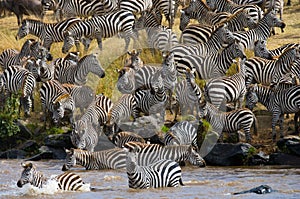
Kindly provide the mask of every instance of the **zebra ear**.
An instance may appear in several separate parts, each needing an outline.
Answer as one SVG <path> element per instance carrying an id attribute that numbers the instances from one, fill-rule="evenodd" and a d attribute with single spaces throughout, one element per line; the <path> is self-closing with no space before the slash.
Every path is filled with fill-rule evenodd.
<path id="1" fill-rule="evenodd" d="M 127 153 L 130 152 L 130 149 L 125 147 L 123 147 L 123 151 Z"/>
<path id="2" fill-rule="evenodd" d="M 21 166 L 24 168 L 32 168 L 33 166 L 34 165 L 30 162 L 24 162 L 26 163 L 21 163 Z"/>
<path id="3" fill-rule="evenodd" d="M 72 34 L 68 31 L 64 31 L 63 33 L 64 37 L 70 36 Z"/>

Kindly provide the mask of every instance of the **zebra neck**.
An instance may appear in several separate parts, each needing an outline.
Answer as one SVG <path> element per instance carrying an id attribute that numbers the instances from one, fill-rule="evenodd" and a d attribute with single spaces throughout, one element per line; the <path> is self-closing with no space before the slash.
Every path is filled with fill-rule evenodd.
<path id="1" fill-rule="evenodd" d="M 258 87 L 257 94 L 258 99 L 260 103 L 261 103 L 266 107 L 268 108 L 266 109 L 272 110 L 270 109 L 272 106 L 272 100 L 274 97 L 274 92 L 273 94 L 272 90 L 269 89 L 265 87 L 260 86 L 262 87 Z"/>
<path id="2" fill-rule="evenodd" d="M 87 151 L 86 152 L 76 153 L 74 153 L 76 160 L 76 162 L 80 165 L 86 167 L 84 168 L 89 168 L 91 164 L 93 157 L 92 159 L 93 154 Z"/>
<path id="3" fill-rule="evenodd" d="M 270 36 L 271 32 L 271 28 L 267 23 L 267 21 L 265 17 L 263 19 L 262 18 L 256 28 L 249 30 L 249 31 L 253 32 L 257 35 L 259 35 L 261 40 L 265 40 Z"/>
<path id="4" fill-rule="evenodd" d="M 34 35 L 43 40 L 43 36 L 44 37 L 46 33 L 46 29 L 48 28 L 44 27 L 47 25 L 41 22 L 34 22 L 36 23 L 31 23 L 33 24 L 29 25 L 29 34 L 30 34 Z"/>
<path id="5" fill-rule="evenodd" d="M 43 173 L 36 171 L 34 171 L 33 176 L 33 182 L 32 180 L 31 185 L 36 186 L 34 187 L 42 188 L 45 183 L 46 183 L 47 180 L 48 179 L 43 176 Z"/>

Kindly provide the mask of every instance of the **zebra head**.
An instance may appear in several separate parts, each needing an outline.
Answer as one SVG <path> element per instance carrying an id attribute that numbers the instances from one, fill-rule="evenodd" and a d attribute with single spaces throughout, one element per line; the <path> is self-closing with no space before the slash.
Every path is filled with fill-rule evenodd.
<path id="1" fill-rule="evenodd" d="M 124 67 L 129 67 L 135 69 L 133 70 L 138 70 L 139 68 L 143 66 L 144 63 L 143 62 L 141 58 L 140 59 L 141 49 L 137 50 L 134 49 L 130 52 L 129 50 L 127 53 L 130 57 L 126 59 L 124 63 Z"/>
<path id="2" fill-rule="evenodd" d="M 264 40 L 258 40 L 254 42 L 254 55 L 258 57 L 261 57 L 266 59 L 273 60 L 273 57 L 268 49 L 267 50 L 266 41 Z"/>
<path id="3" fill-rule="evenodd" d="M 253 109 L 258 101 L 259 101 L 258 97 L 256 93 L 258 88 L 257 84 L 253 85 L 251 85 L 247 90 L 247 92 L 245 96 L 246 98 L 246 107 L 250 109 L 250 110 L 254 110 Z"/>
<path id="4" fill-rule="evenodd" d="M 62 49 L 62 53 L 67 53 L 75 44 L 75 39 L 71 33 L 72 32 L 66 31 L 64 33 L 64 40 Z"/>
<path id="5" fill-rule="evenodd" d="M 24 185 L 28 183 L 32 184 L 33 185 L 37 186 L 39 184 L 37 184 L 39 180 L 37 180 L 35 179 L 36 173 L 37 172 L 35 166 L 30 162 L 24 162 L 26 163 L 21 163 L 21 166 L 25 169 L 22 171 L 21 178 L 18 180 L 17 185 L 20 188 Z M 41 187 L 41 182 L 40 185 L 37 187 Z"/>
<path id="6" fill-rule="evenodd" d="M 244 49 L 240 42 L 240 40 L 236 39 L 235 38 L 235 42 L 228 46 L 228 50 L 232 53 L 232 57 L 237 58 L 241 58 L 243 60 L 247 59 L 247 57 L 244 51 Z"/>
<path id="7" fill-rule="evenodd" d="M 124 94 L 130 94 L 134 92 L 136 88 L 135 81 L 135 70 L 132 68 L 128 67 L 124 67 L 123 69 L 117 71 L 119 74 L 117 83 L 117 87 L 120 92 Z"/>
<path id="8" fill-rule="evenodd" d="M 286 25 L 283 21 L 276 16 L 276 14 L 275 10 L 271 10 L 266 13 L 264 18 L 263 18 L 266 24 L 270 27 L 280 27 L 282 31 L 283 33 L 284 31 L 284 29 Z"/>
<path id="9" fill-rule="evenodd" d="M 45 60 L 50 61 L 54 60 L 53 59 L 53 56 L 51 54 L 48 50 L 48 49 L 41 45 L 41 43 L 37 41 L 36 40 L 33 44 L 32 43 L 30 47 L 31 55 L 31 56 L 37 59 Z"/>
<path id="10" fill-rule="evenodd" d="M 71 141 L 73 145 L 77 148 L 81 149 L 85 149 L 86 145 L 84 137 L 86 133 L 87 125 L 86 121 L 80 120 L 79 120 L 74 123 L 73 128 L 71 135 Z"/>
<path id="11" fill-rule="evenodd" d="M 29 33 L 29 24 L 28 20 L 23 20 L 21 25 L 18 30 L 17 34 L 15 38 L 17 39 L 15 40 L 21 39 L 28 35 Z"/>
<path id="12" fill-rule="evenodd" d="M 182 31 L 184 30 L 189 23 L 190 21 L 190 16 L 187 14 L 186 14 L 184 10 L 179 11 L 181 12 L 180 21 L 179 29 Z"/>
<path id="13" fill-rule="evenodd" d="M 218 7 L 217 4 L 217 0 L 206 0 L 206 4 L 208 8 L 212 11 L 216 11 L 217 7 Z"/>
<path id="14" fill-rule="evenodd" d="M 81 65 L 86 66 L 86 67 L 88 71 L 93 73 L 99 77 L 100 78 L 104 78 L 105 76 L 105 72 L 100 63 L 98 59 L 96 54 L 90 54 L 85 56 L 80 59 L 78 65 Z"/>
<path id="15" fill-rule="evenodd" d="M 56 7 L 56 3 L 57 4 L 55 0 L 42 0 L 41 2 L 43 10 L 43 11 L 52 10 Z"/>
<path id="16" fill-rule="evenodd" d="M 233 34 L 227 27 L 227 23 L 223 23 L 218 25 L 217 24 L 216 29 L 212 35 L 212 37 L 214 36 L 220 39 L 220 42 L 223 44 L 221 45 L 225 47 L 229 44 L 231 44 L 235 42 L 236 40 L 235 36 Z"/>
<path id="17" fill-rule="evenodd" d="M 205 101 L 201 102 L 199 102 L 199 113 L 198 113 L 200 118 L 205 118 L 206 117 L 208 113 L 207 106 L 207 102 Z"/>
<path id="18" fill-rule="evenodd" d="M 194 148 L 191 144 L 188 149 L 188 160 L 191 164 L 195 166 L 204 167 L 206 166 L 206 162 L 205 161 L 196 150 L 196 148 Z"/>
<path id="19" fill-rule="evenodd" d="M 72 167 L 76 165 L 76 158 L 74 153 L 75 153 L 73 148 L 69 149 L 71 150 L 65 149 L 66 155 L 66 163 L 63 165 L 62 170 L 63 171 L 67 171 Z"/>
<path id="20" fill-rule="evenodd" d="M 126 167 L 127 173 L 135 173 L 137 169 L 137 152 L 132 150 L 132 149 L 127 148 L 123 148 L 123 149 L 127 154 L 126 163 Z"/>

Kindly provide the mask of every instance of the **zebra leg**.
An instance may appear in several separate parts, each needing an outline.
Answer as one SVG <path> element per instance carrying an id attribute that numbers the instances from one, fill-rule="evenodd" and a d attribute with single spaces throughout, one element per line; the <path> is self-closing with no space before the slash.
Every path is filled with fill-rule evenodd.
<path id="1" fill-rule="evenodd" d="M 98 48 L 102 51 L 102 37 L 97 36 L 99 37 L 97 37 Z"/>
<path id="2" fill-rule="evenodd" d="M 294 123 L 295 133 L 298 134 L 299 133 L 298 130 L 299 126 L 298 128 L 298 122 L 299 112 L 298 112 L 294 114 Z"/>
<path id="3" fill-rule="evenodd" d="M 284 116 L 285 115 L 281 114 L 279 119 L 280 127 L 280 138 L 283 138 L 284 136 L 283 130 L 285 130 L 283 128 Z"/>
<path id="4" fill-rule="evenodd" d="M 278 116 L 275 114 L 273 114 L 272 123 L 272 139 L 274 143 L 276 140 L 276 125 L 279 119 L 279 114 Z"/>

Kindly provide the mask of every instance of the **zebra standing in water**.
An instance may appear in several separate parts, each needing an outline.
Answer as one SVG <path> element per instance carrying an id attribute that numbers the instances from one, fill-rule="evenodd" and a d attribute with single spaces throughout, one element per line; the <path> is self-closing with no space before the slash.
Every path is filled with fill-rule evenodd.
<path id="1" fill-rule="evenodd" d="M 128 184 L 130 188 L 139 189 L 157 188 L 162 187 L 176 187 L 179 185 L 183 185 L 181 174 L 181 169 L 178 163 L 174 161 L 165 159 L 159 160 L 153 163 L 146 166 L 142 166 L 138 165 L 137 161 L 136 152 L 129 151 L 127 154 L 126 164 L 126 168 L 128 179 Z"/>
<path id="2" fill-rule="evenodd" d="M 34 89 L 36 85 L 36 81 L 34 75 L 26 69 L 20 66 L 10 66 L 5 69 L 5 70 L 2 75 L 1 81 L 2 86 L 1 87 L 5 89 L 3 92 L 15 93 L 19 93 L 21 90 L 20 104 L 23 105 L 25 116 L 29 116 L 32 106 L 32 102 L 34 91 Z"/>
<path id="3" fill-rule="evenodd" d="M 127 142 L 124 147 L 137 152 L 137 164 L 143 166 L 145 166 L 155 162 L 162 159 L 167 159 L 172 160 L 177 162 L 186 161 L 190 162 L 192 165 L 200 167 L 205 167 L 206 165 L 205 161 L 195 149 L 193 146 L 189 145 L 178 145 L 180 146 L 174 145 L 164 146 L 157 144 L 148 144 L 137 142 Z"/>
<path id="4" fill-rule="evenodd" d="M 282 76 L 290 72 L 291 72 L 291 64 L 297 59 L 299 59 L 300 55 L 300 49 L 296 48 L 289 48 L 276 60 L 268 60 L 258 57 L 249 58 L 245 63 L 246 67 L 246 87 L 247 87 L 252 83 L 260 83 L 265 85 L 269 85 L 270 83 L 275 82 L 281 78 L 281 76 Z"/>
<path id="5" fill-rule="evenodd" d="M 131 37 L 135 43 L 137 40 L 137 36 L 133 29 L 134 27 L 135 20 L 134 16 L 130 11 L 121 10 L 102 16 L 97 16 L 75 24 L 67 28 L 64 32 L 65 40 L 64 38 L 64 43 L 62 48 L 62 52 L 65 53 L 69 51 L 76 42 L 80 41 L 84 37 L 86 38 L 85 47 L 85 51 L 87 51 L 89 47 L 91 40 L 95 38 L 97 39 L 98 46 L 101 51 L 102 49 L 102 38 L 108 38 L 113 36 L 121 32 L 122 32 L 121 36 L 125 41 L 125 50 L 127 52 Z"/>
<path id="6" fill-rule="evenodd" d="M 218 13 L 210 11 L 210 10 L 205 4 L 202 0 L 191 0 L 189 6 L 181 10 L 180 23 L 179 28 L 182 32 L 184 30 L 190 21 L 190 19 L 197 19 L 200 24 L 213 26 L 224 22 L 232 14 L 225 12 L 218 12 Z"/>
<path id="7" fill-rule="evenodd" d="M 81 58 L 77 64 L 73 64 L 71 61 L 67 61 L 61 62 L 55 66 L 55 68 L 54 79 L 55 79 L 62 83 L 68 83 L 80 85 L 84 85 L 86 82 L 88 73 L 91 72 L 98 76 L 98 77 L 103 78 L 105 75 L 104 69 L 102 68 L 100 63 L 97 58 L 96 54 L 90 54 Z"/>
<path id="8" fill-rule="evenodd" d="M 243 129 L 246 136 L 246 140 L 249 144 L 251 141 L 251 136 L 250 129 L 253 124 L 254 124 L 254 134 L 256 134 L 257 130 L 257 120 L 255 116 L 252 112 L 251 110 L 243 108 L 241 109 L 234 110 L 230 112 L 223 112 L 219 111 L 216 107 L 208 102 L 204 102 L 199 105 L 200 109 L 199 114 L 201 118 L 205 117 L 212 127 L 213 130 L 218 133 L 220 137 L 220 141 L 223 142 L 223 132 L 234 132 Z"/>
<path id="9" fill-rule="evenodd" d="M 125 144 L 125 143 L 130 142 L 138 142 L 145 143 L 145 142 L 144 138 L 137 134 L 132 132 L 122 131 L 123 132 L 119 132 L 112 135 L 109 135 L 108 138 L 116 147 L 123 148 Z"/>
<path id="10" fill-rule="evenodd" d="M 188 68 L 187 67 L 186 74 L 186 79 L 181 81 L 182 82 L 177 83 L 175 90 L 176 100 L 175 114 L 174 121 L 176 121 L 179 110 L 181 111 L 181 115 L 185 115 L 189 110 L 193 116 L 194 115 L 194 111 L 196 107 L 196 113 L 198 110 L 198 105 L 201 99 L 202 93 L 201 89 L 195 81 L 194 71 L 192 71 Z"/>
<path id="11" fill-rule="evenodd" d="M 272 137 L 274 142 L 276 139 L 276 125 L 279 121 L 280 131 L 280 135 L 281 139 L 284 136 L 283 131 L 283 125 L 284 117 L 283 117 L 285 113 L 298 113 L 300 110 L 300 86 L 294 86 L 290 88 L 275 92 L 271 89 L 265 86 L 255 85 L 250 86 L 246 95 L 246 105 L 251 109 L 253 109 L 256 103 L 259 102 L 263 104 L 272 114 Z M 294 126 L 297 126 L 296 122 Z M 297 120 L 294 121 L 297 122 Z"/>
<path id="12" fill-rule="evenodd" d="M 36 167 L 30 162 L 26 162 L 21 164 L 21 166 L 25 169 L 22 171 L 21 178 L 18 180 L 17 185 L 20 189 L 23 185 L 29 183 L 34 186 L 40 188 L 42 188 L 47 184 L 48 178 L 44 177 L 44 174 L 36 170 Z M 84 183 L 81 178 L 81 177 L 75 174 L 70 172 L 66 172 L 57 176 L 54 178 L 57 183 L 60 190 L 77 191 L 78 191 L 83 187 Z"/>
<path id="13" fill-rule="evenodd" d="M 67 149 L 65 150 L 67 155 L 66 158 L 66 163 L 62 166 L 62 171 L 66 171 L 70 169 L 72 167 L 78 165 L 80 165 L 86 168 L 86 170 L 92 170 L 113 169 L 118 169 L 125 168 L 126 166 L 126 153 L 123 149 L 117 148 L 93 152 L 83 150 L 79 149 L 75 149 L 71 148 L 70 150 Z"/>
<path id="14" fill-rule="evenodd" d="M 70 18 L 58 23 L 45 23 L 41 21 L 32 19 L 26 19 L 22 21 L 22 25 L 19 27 L 18 32 L 16 36 L 16 39 L 21 39 L 29 34 L 31 34 L 38 37 L 41 41 L 43 45 L 46 49 L 50 50 L 52 43 L 57 42 L 62 42 L 64 39 L 64 34 L 63 34 L 66 29 L 73 24 L 80 22 L 82 20 L 75 18 Z M 77 50 L 79 50 L 79 42 L 75 45 L 77 46 Z"/>
<path id="15" fill-rule="evenodd" d="M 243 103 L 246 92 L 246 87 L 245 83 L 246 73 L 245 63 L 246 59 L 245 59 L 238 61 L 238 65 L 239 71 L 235 74 L 231 76 L 225 76 L 209 80 L 206 84 L 204 89 L 205 91 L 205 97 L 206 101 L 211 103 L 212 104 L 218 109 L 223 108 L 227 103 L 234 102 L 238 102 L 235 107 L 238 108 L 242 108 L 242 103 Z"/>

